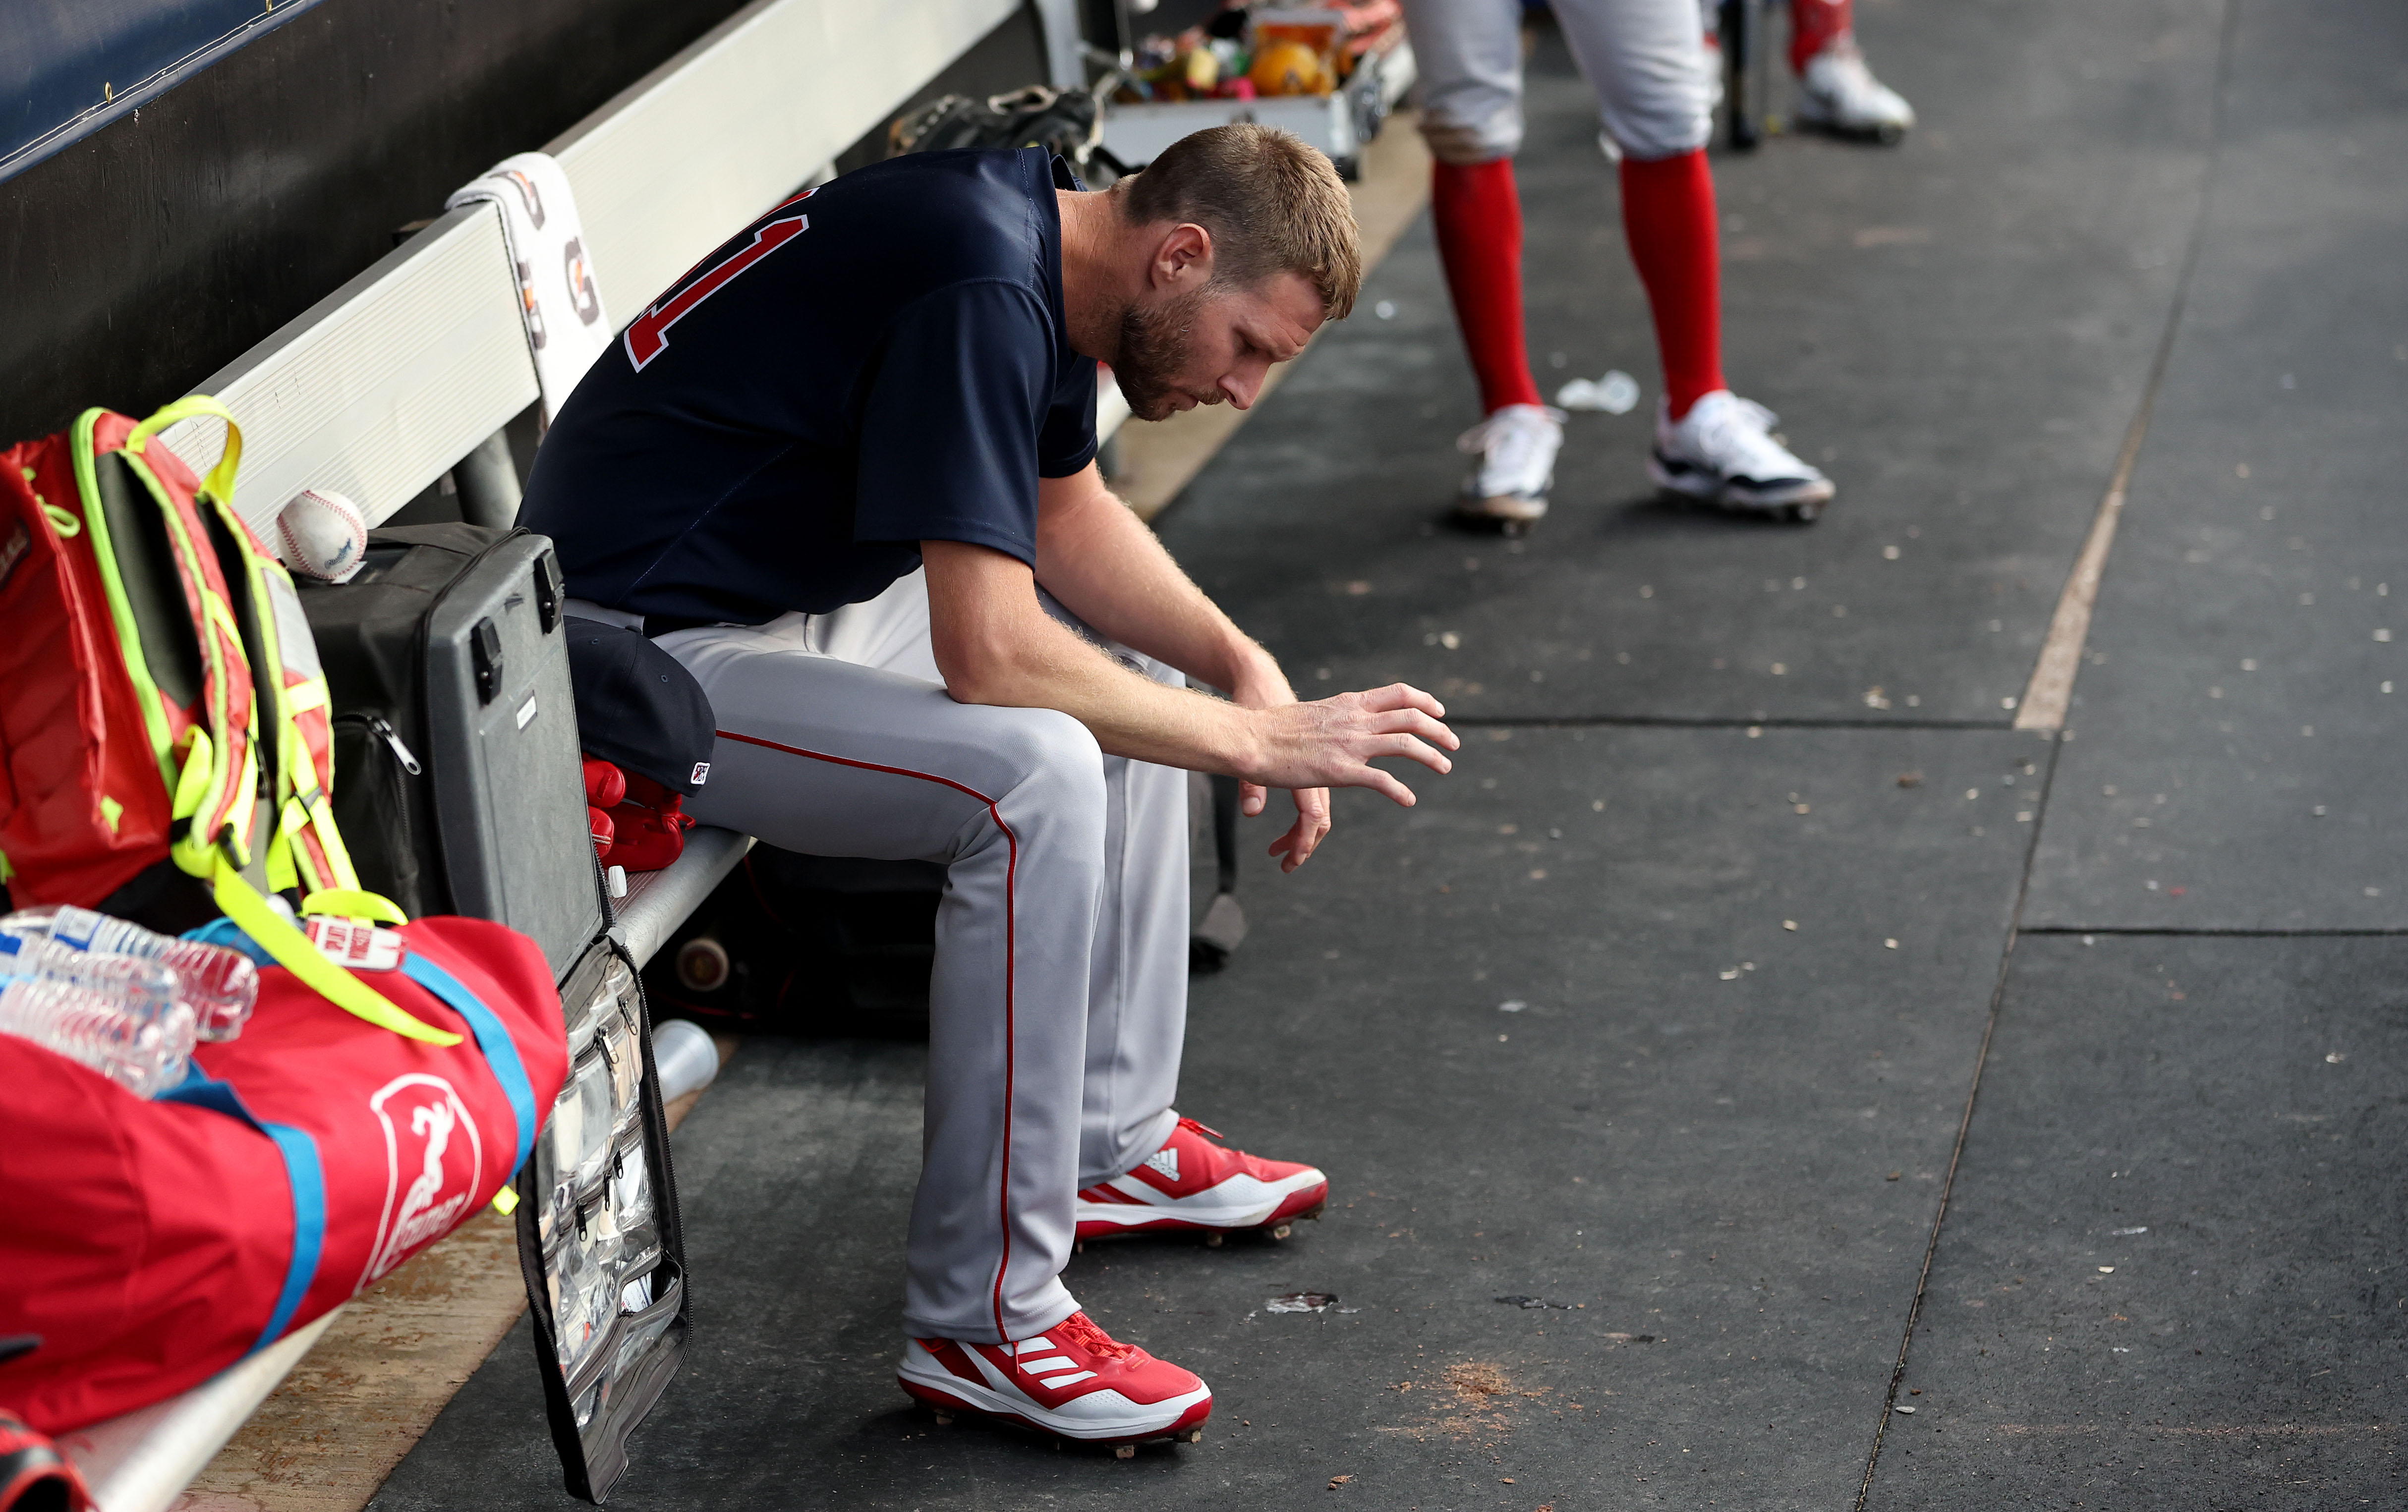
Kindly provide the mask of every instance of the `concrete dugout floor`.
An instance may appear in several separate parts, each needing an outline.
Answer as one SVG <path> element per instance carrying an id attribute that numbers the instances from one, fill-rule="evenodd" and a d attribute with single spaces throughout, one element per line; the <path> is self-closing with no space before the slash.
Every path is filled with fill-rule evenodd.
<path id="1" fill-rule="evenodd" d="M 1162 523 L 1174 550 L 1314 691 L 1407 678 L 1442 691 L 1469 738 L 1458 770 L 1409 812 L 1347 793 L 1329 849 L 1296 878 L 1251 863 L 1242 889 L 1255 931 L 1225 975 L 1197 980 L 1182 1106 L 1251 1148 L 1321 1163 L 1336 1182 L 1331 1212 L 1286 1244 L 1094 1246 L 1068 1280 L 1107 1326 L 1206 1375 L 1219 1403 L 1205 1442 L 1128 1462 L 968 1425 L 939 1432 L 892 1386 L 901 1240 L 916 1163 L 918 1047 L 755 1042 L 677 1136 L 697 1300 L 691 1363 L 638 1438 L 621 1507 L 1226 1506 L 1341 1498 L 1374 1507 L 2321 1507 L 2401 1505 L 2403 1010 L 2398 782 L 2386 780 L 2396 655 L 2386 607 L 2408 582 L 2396 508 L 2408 409 L 2408 20 L 2382 0 L 1867 3 L 1860 31 L 1924 125 L 1896 152 L 1795 137 L 1721 162 L 1731 375 L 1843 489 L 1825 522 L 1806 531 L 1663 507 L 1645 496 L 1641 417 L 1576 416 L 1550 520 L 1525 544 L 1457 533 L 1443 518 L 1472 404 L 1424 222 L 1376 273 L 1356 319 L 1326 337 Z M 1583 91 L 1552 38 L 1537 53 L 1527 154 L 1532 341 L 1546 384 L 1619 365 L 1656 387 L 1648 331 Z M 381 1508 L 564 1505 L 521 1324 L 384 1487 Z M 2129 423 L 2155 400 L 2064 740 L 2009 725 Z M 1336 1295 L 1318 1315 L 1265 1309 L 1298 1291 Z"/>

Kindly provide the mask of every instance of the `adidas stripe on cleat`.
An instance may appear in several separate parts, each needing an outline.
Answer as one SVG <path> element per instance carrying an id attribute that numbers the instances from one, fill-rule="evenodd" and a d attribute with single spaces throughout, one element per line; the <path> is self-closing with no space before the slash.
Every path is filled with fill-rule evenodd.
<path id="1" fill-rule="evenodd" d="M 1029 1339 L 1001 1345 L 910 1338 L 896 1378 L 905 1391 L 940 1415 L 973 1414 L 1084 1442 L 1125 1444 L 1167 1438 L 1196 1442 L 1211 1409 L 1211 1389 L 1196 1375 L 1111 1337 L 1082 1312 Z"/>
<path id="2" fill-rule="evenodd" d="M 1323 1173 L 1308 1165 L 1260 1159 L 1211 1142 L 1216 1132 L 1183 1117 L 1164 1147 L 1126 1174 L 1077 1193 L 1077 1235 L 1081 1240 L 1138 1233 L 1202 1232 L 1216 1235 L 1229 1231 L 1269 1230 L 1281 1237 L 1289 1221 L 1317 1215 L 1326 1202 L 1329 1184 Z"/>

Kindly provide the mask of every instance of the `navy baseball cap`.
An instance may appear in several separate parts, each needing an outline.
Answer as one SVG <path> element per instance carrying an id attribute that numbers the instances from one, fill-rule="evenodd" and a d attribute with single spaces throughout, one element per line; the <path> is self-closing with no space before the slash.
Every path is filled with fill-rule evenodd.
<path id="1" fill-rule="evenodd" d="M 715 717 L 702 687 L 680 663 L 636 631 L 571 616 L 565 622 L 581 749 L 590 755 L 647 777 L 673 791 L 691 795 L 707 782 L 715 737 Z"/>

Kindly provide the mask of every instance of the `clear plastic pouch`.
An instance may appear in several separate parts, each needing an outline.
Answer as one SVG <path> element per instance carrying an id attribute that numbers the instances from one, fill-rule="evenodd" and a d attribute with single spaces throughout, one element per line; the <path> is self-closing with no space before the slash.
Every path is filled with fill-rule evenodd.
<path id="1" fill-rule="evenodd" d="M 681 1299 L 681 1285 L 671 1269 L 657 1266 L 626 1285 L 622 1293 L 622 1323 L 613 1375 L 623 1374 L 648 1350 L 674 1320 Z M 642 1305 L 635 1305 L 639 1294 Z"/>
<path id="2" fill-rule="evenodd" d="M 603 1016 L 595 1039 L 597 1047 L 609 1070 L 614 1129 L 631 1124 L 639 1112 L 642 1062 L 634 1024 L 624 1013 L 613 1012 Z"/>
<path id="3" fill-rule="evenodd" d="M 573 1067 L 571 1085 L 580 1103 L 574 1162 L 564 1169 L 564 1175 L 581 1192 L 602 1177 L 616 1123 L 613 1097 L 613 1070 L 607 1057 L 597 1052 L 581 1056 Z"/>
<path id="4" fill-rule="evenodd" d="M 612 1383 L 611 1373 L 605 1373 L 600 1378 L 576 1400 L 573 1408 L 575 1425 L 580 1430 L 584 1429 L 591 1421 L 597 1408 L 607 1405 Z"/>
<path id="5" fill-rule="evenodd" d="M 640 1131 L 632 1130 L 615 1145 L 610 1183 L 612 1204 L 619 1224 L 624 1227 L 648 1220 L 652 1215 L 652 1197 Z"/>
<path id="6" fill-rule="evenodd" d="M 605 1497 L 627 1467 L 628 1437 L 676 1375 L 688 1334 L 681 1237 L 663 1110 L 645 1072 L 646 1009 L 632 963 L 615 942 L 603 938 L 588 949 L 560 984 L 570 1075 L 534 1159 L 522 1174 L 519 1235 L 546 1376 L 547 1412 L 570 1493 L 593 1502 Z"/>
<path id="7" fill-rule="evenodd" d="M 648 1215 L 640 1220 L 629 1222 L 618 1234 L 619 1275 L 623 1277 L 638 1270 L 648 1268 L 657 1263 L 663 1252 L 657 1215 Z"/>
<path id="8" fill-rule="evenodd" d="M 565 1377 L 574 1379 L 607 1340 L 617 1313 L 618 1290 L 591 1243 L 573 1227 L 563 1234 L 559 1246 L 547 1261 L 560 1366 Z"/>

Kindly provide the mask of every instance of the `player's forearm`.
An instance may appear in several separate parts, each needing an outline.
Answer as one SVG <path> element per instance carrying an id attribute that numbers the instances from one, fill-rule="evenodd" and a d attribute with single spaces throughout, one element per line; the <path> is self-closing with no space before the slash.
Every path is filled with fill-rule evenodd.
<path id="1" fill-rule="evenodd" d="M 1223 614 L 1182 571 L 1146 525 L 1097 480 L 1091 491 L 1039 517 L 1038 577 L 1042 584 L 1083 622 L 1108 637 L 1234 695 L 1275 681 L 1283 690 L 1274 661 Z"/>
<path id="2" fill-rule="evenodd" d="M 1190 769 L 1243 775 L 1255 763 L 1256 746 L 1249 711 L 1137 675 L 1042 613 L 987 643 L 980 654 L 961 658 L 965 664 L 947 673 L 948 691 L 957 701 L 1005 706 L 1054 708 L 1085 724 L 1106 753 Z"/>

